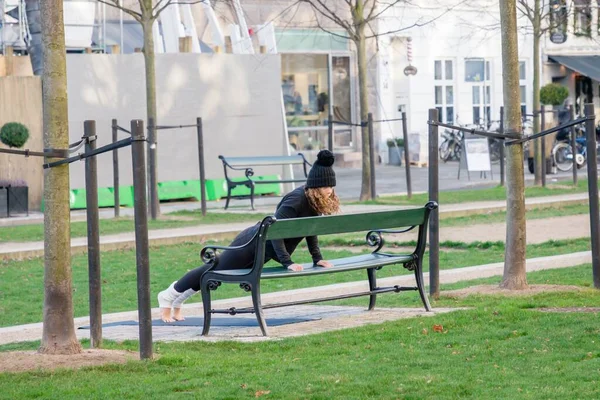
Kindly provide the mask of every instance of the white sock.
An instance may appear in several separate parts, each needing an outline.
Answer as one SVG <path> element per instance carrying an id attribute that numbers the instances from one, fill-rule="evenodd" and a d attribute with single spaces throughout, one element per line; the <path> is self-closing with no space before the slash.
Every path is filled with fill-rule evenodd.
<path id="1" fill-rule="evenodd" d="M 173 303 L 182 293 L 175 290 L 174 285 L 178 282 L 175 281 L 166 289 L 158 294 L 158 300 L 160 308 L 172 308 Z"/>

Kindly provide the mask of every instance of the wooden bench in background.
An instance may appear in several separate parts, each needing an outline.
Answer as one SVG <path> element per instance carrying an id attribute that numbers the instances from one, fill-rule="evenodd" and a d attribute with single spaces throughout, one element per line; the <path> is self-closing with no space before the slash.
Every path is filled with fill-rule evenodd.
<path id="1" fill-rule="evenodd" d="M 426 243 L 427 226 L 430 213 L 438 207 L 436 202 L 429 202 L 423 207 L 410 209 L 352 214 L 277 220 L 273 217 L 266 217 L 261 223 L 256 235 L 246 244 L 238 247 L 216 246 L 209 245 L 202 249 L 201 254 L 204 261 L 214 265 L 200 278 L 204 315 L 203 336 L 209 333 L 212 313 L 226 313 L 232 315 L 244 313 L 255 313 L 263 335 L 268 335 L 263 309 L 310 303 L 369 295 L 370 299 L 368 309 L 372 310 L 375 306 L 377 294 L 413 290 L 418 291 L 426 311 L 431 310 L 424 286 L 422 264 Z M 276 267 L 264 267 L 265 247 L 267 240 L 348 233 L 351 232 L 366 232 L 366 244 L 376 248 L 371 253 L 330 260 L 334 266 L 330 268 L 317 267 L 312 264 L 304 264 L 304 271 L 294 272 L 282 266 Z M 341 273 L 355 270 L 366 270 L 369 284 L 369 291 L 330 297 L 266 305 L 261 305 L 260 280 L 314 276 L 329 273 Z M 253 307 L 243 308 L 211 309 L 211 291 L 216 289 L 223 283 L 239 284 L 242 289 L 251 292 Z M 240 249 L 247 246 L 256 246 L 257 250 L 253 267 L 248 269 L 219 270 L 215 269 L 218 262 L 218 250 Z M 404 287 L 400 286 L 378 287 L 376 281 L 376 271 L 384 267 L 400 264 L 414 273 L 416 286 Z M 418 240 L 412 253 L 397 254 L 381 251 L 384 245 L 383 234 L 408 232 L 418 226 Z"/>
<path id="2" fill-rule="evenodd" d="M 308 169 L 311 165 L 306 159 L 303 154 L 299 153 L 295 155 L 285 156 L 265 156 L 243 157 L 227 157 L 219 154 L 219 158 L 223 163 L 224 173 L 227 186 L 227 196 L 225 208 L 226 210 L 232 197 L 232 190 L 238 186 L 247 186 L 250 190 L 250 194 L 251 206 L 254 211 L 254 199 L 255 185 L 260 184 L 300 183 L 306 182 L 308 174 Z M 255 175 L 254 168 L 268 166 L 285 166 L 287 165 L 291 166 L 300 164 L 303 168 L 304 177 L 295 179 L 259 180 L 252 178 Z M 244 177 L 234 177 L 230 176 L 231 171 L 244 171 Z"/>

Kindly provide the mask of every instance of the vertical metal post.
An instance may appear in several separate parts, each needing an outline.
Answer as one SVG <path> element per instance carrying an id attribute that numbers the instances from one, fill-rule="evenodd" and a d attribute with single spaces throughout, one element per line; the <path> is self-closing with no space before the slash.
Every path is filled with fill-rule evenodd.
<path id="1" fill-rule="evenodd" d="M 376 199 L 376 185 L 375 162 L 374 140 L 373 133 L 373 118 L 372 113 L 368 113 L 367 122 L 368 126 L 369 142 L 369 153 L 370 161 L 371 179 L 370 183 L 371 187 L 371 198 L 372 200 Z"/>
<path id="2" fill-rule="evenodd" d="M 541 156 L 542 160 L 541 175 L 542 187 L 546 187 L 546 176 L 547 170 L 546 172 L 547 167 L 546 154 L 546 144 L 545 135 L 538 139 L 541 140 Z M 541 131 L 545 131 L 545 106 L 541 104 Z"/>
<path id="3" fill-rule="evenodd" d="M 113 150 L 113 179 L 114 211 L 114 217 L 116 218 L 120 216 L 120 204 L 119 181 L 119 170 L 118 149 Z M 112 119 L 112 139 L 113 143 L 118 142 L 118 123 L 116 119 Z"/>
<path id="4" fill-rule="evenodd" d="M 439 203 L 439 181 L 438 148 L 438 127 L 437 122 L 439 122 L 438 109 L 429 109 L 429 191 L 429 200 Z M 437 299 L 439 295 L 439 207 L 431 212 L 429 222 L 429 264 L 430 294 L 432 297 Z"/>
<path id="5" fill-rule="evenodd" d="M 406 175 L 407 193 L 407 197 L 409 200 L 412 196 L 412 187 L 410 167 L 410 162 L 408 140 L 407 123 L 406 112 L 402 112 L 402 125 L 403 135 L 405 166 Z"/>
<path id="6" fill-rule="evenodd" d="M 504 187 L 505 181 L 505 139 L 501 139 L 500 154 L 500 185 Z M 500 133 L 504 133 L 504 106 L 500 106 Z"/>
<path id="7" fill-rule="evenodd" d="M 101 275 L 100 254 L 99 231 L 98 191 L 97 170 L 97 161 L 96 156 L 85 158 L 86 211 L 87 219 L 88 274 L 89 278 L 90 338 L 92 348 L 100 348 L 102 345 L 102 319 L 101 296 Z M 86 140 L 85 149 L 86 153 L 90 152 L 96 149 L 96 122 L 91 120 L 86 120 L 84 123 L 84 133 Z"/>
<path id="8" fill-rule="evenodd" d="M 156 133 L 155 122 L 153 118 L 148 118 L 148 142 L 147 146 L 148 160 L 148 188 L 149 210 L 152 220 L 156 220 L 158 215 L 158 198 L 157 187 L 156 164 Z"/>
<path id="9" fill-rule="evenodd" d="M 597 146 L 595 130 L 595 125 L 594 104 L 585 104 L 585 115 L 587 119 L 585 124 L 586 132 L 588 184 L 589 196 L 591 239 L 592 259 L 593 279 L 594 287 L 600 290 L 600 236 L 599 219 L 600 213 L 599 206 L 598 183 L 597 158 Z"/>
<path id="10" fill-rule="evenodd" d="M 576 154 L 577 156 L 576 136 L 575 127 L 573 126 L 569 129 L 571 129 L 571 145 L 573 153 L 573 161 L 572 159 L 573 165 L 572 169 L 573 177 L 573 185 L 576 187 L 578 184 Z M 573 121 L 575 117 L 574 114 L 574 109 L 573 104 L 569 105 L 570 117 L 570 121 Z M 591 153 L 588 153 L 588 157 L 589 155 Z"/>
<path id="11" fill-rule="evenodd" d="M 201 210 L 203 216 L 206 216 L 206 196 L 205 163 L 204 156 L 203 133 L 202 118 L 197 118 L 197 140 L 198 148 L 199 168 L 200 190 Z"/>
<path id="12" fill-rule="evenodd" d="M 149 253 L 147 207 L 146 192 L 146 178 L 144 146 L 144 128 L 142 120 L 131 120 L 132 144 L 132 163 L 134 194 L 134 210 L 137 276 L 138 308 L 140 351 L 140 359 L 146 359 L 152 358 L 152 328 L 150 294 Z"/>
<path id="13" fill-rule="evenodd" d="M 333 145 L 334 141 L 333 134 L 333 119 L 332 121 L 333 116 L 330 114 L 329 113 L 328 124 L 328 147 L 329 151 L 333 152 Z"/>

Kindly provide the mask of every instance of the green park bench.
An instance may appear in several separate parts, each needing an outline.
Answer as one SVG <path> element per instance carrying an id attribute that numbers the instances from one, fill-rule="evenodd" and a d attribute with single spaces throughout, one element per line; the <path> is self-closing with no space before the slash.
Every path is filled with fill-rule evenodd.
<path id="1" fill-rule="evenodd" d="M 254 204 L 255 186 L 261 184 L 303 183 L 307 180 L 308 169 L 311 165 L 306 159 L 303 154 L 299 153 L 295 155 L 283 156 L 226 157 L 222 155 L 218 155 L 223 164 L 225 178 L 227 186 L 227 195 L 225 209 L 227 209 L 230 201 L 234 196 L 232 196 L 232 190 L 239 186 L 247 186 L 250 190 L 251 209 L 254 209 Z M 253 178 L 255 174 L 254 168 L 258 167 L 279 166 L 286 166 L 301 165 L 303 168 L 304 177 L 296 179 L 259 179 Z M 230 177 L 231 171 L 244 171 L 244 177 Z"/>
<path id="2" fill-rule="evenodd" d="M 204 315 L 203 336 L 209 333 L 212 313 L 230 314 L 255 313 L 263 335 L 268 336 L 263 310 L 270 308 L 327 301 L 368 295 L 370 298 L 368 310 L 372 310 L 375 306 L 377 295 L 386 292 L 418 291 L 426 311 L 432 311 L 425 292 L 422 268 L 422 262 L 427 240 L 426 233 L 430 213 L 438 207 L 436 202 L 428 202 L 424 207 L 398 210 L 277 220 L 270 216 L 263 219 L 254 238 L 244 245 L 236 247 L 210 245 L 203 248 L 201 254 L 204 261 L 214 265 L 200 278 Z M 366 232 L 366 244 L 376 248 L 371 253 L 330 260 L 334 266 L 329 268 L 315 267 L 312 263 L 303 265 L 304 271 L 294 272 L 282 266 L 274 267 L 264 267 L 265 244 L 268 240 L 347 233 Z M 369 286 L 369 291 L 360 292 L 330 297 L 266 305 L 261 306 L 260 280 L 314 276 L 330 273 L 338 273 L 366 269 Z M 242 289 L 251 292 L 253 307 L 241 308 L 211 309 L 211 291 L 216 289 L 223 283 L 239 284 Z M 219 270 L 214 269 L 218 263 L 218 250 L 240 249 L 247 246 L 256 246 L 255 260 L 252 268 L 245 269 Z M 416 287 L 393 286 L 389 287 L 377 287 L 376 271 L 383 267 L 400 264 L 415 274 Z M 381 251 L 384 245 L 383 234 L 408 232 L 418 226 L 418 240 L 412 253 L 398 254 Z"/>

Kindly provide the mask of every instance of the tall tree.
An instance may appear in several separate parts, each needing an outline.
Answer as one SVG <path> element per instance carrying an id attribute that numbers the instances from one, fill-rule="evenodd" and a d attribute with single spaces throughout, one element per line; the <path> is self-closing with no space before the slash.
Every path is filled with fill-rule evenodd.
<path id="1" fill-rule="evenodd" d="M 147 114 L 148 120 L 152 119 L 156 127 L 157 121 L 156 89 L 155 56 L 153 29 L 153 25 L 163 11 L 172 4 L 179 4 L 183 2 L 174 2 L 174 0 L 138 0 L 139 10 L 121 6 L 122 0 L 99 0 L 97 1 L 121 10 L 134 18 L 142 26 L 143 34 L 143 49 L 145 69 L 146 96 Z M 149 180 L 153 187 L 150 191 L 151 196 L 149 202 L 152 219 L 155 219 L 160 213 L 160 208 L 157 193 L 157 161 L 156 136 L 155 131 L 149 130 L 148 163 L 149 164 L 148 173 Z"/>
<path id="2" fill-rule="evenodd" d="M 366 122 L 369 111 L 367 83 L 367 49 L 366 44 L 367 40 L 403 31 L 416 26 L 423 26 L 439 18 L 453 7 L 443 11 L 439 15 L 428 21 L 419 21 L 409 26 L 400 27 L 384 32 L 376 32 L 373 28 L 374 22 L 387 11 L 402 4 L 411 5 L 408 0 L 393 0 L 389 1 L 377 0 L 300 0 L 300 2 L 309 4 L 315 12 L 317 24 L 319 28 L 333 35 L 351 40 L 356 45 L 359 86 L 360 112 L 361 122 Z M 361 131 L 362 145 L 362 179 L 360 199 L 365 200 L 372 198 L 371 188 L 370 184 L 372 175 L 370 167 L 370 141 L 368 127 L 364 124 Z M 347 35 L 341 35 L 327 28 L 327 23 L 336 25 L 344 30 Z"/>
<path id="3" fill-rule="evenodd" d="M 43 334 L 39 352 L 50 354 L 73 354 L 83 351 L 75 335 L 73 316 L 70 223 L 69 180 L 69 166 L 65 164 L 46 171 L 44 177 L 44 202 L 45 206 L 44 221 L 44 289 Z M 43 71 L 42 80 L 44 148 L 67 150 L 69 143 L 65 39 L 64 32 L 63 9 L 63 0 L 41 0 L 41 13 L 44 17 L 41 22 Z"/>
<path id="4" fill-rule="evenodd" d="M 501 287 L 508 289 L 518 290 L 527 288 L 526 271 L 526 231 L 524 181 L 523 144 L 516 144 L 507 147 L 507 183 L 506 188 L 507 196 L 505 261 L 503 277 Z M 503 87 L 503 96 L 505 111 L 505 125 L 507 132 L 522 132 L 520 101 L 517 25 L 516 18 L 517 9 L 515 0 L 500 0 L 499 5 L 500 9 L 502 52 Z"/>

